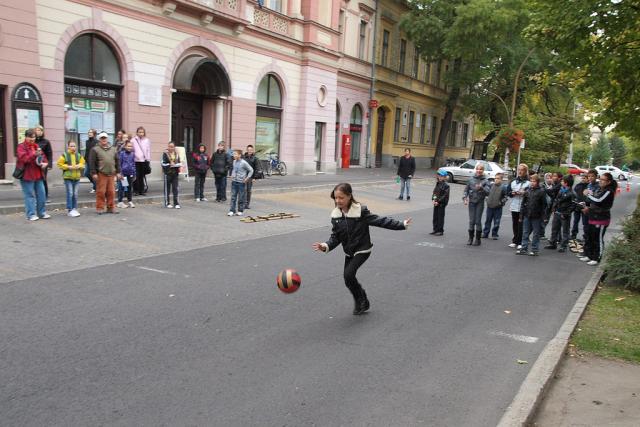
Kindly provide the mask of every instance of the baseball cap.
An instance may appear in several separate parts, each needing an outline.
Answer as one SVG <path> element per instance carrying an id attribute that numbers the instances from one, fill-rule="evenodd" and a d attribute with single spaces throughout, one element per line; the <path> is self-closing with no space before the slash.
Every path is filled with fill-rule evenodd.
<path id="1" fill-rule="evenodd" d="M 443 170 L 438 170 L 437 173 L 437 175 L 442 176 L 447 176 L 447 172 Z"/>
<path id="2" fill-rule="evenodd" d="M 108 134 L 105 132 L 101 132 L 98 136 L 97 135 L 98 139 L 104 138 L 108 138 Z"/>

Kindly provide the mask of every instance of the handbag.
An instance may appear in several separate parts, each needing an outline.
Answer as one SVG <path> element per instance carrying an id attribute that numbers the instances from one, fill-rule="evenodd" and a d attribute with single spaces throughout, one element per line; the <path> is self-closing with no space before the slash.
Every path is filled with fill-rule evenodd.
<path id="1" fill-rule="evenodd" d="M 25 170 L 24 166 L 20 167 L 16 165 L 16 166 L 12 174 L 13 178 L 21 180 L 22 179 L 23 179 L 24 174 L 24 170 Z"/>
<path id="2" fill-rule="evenodd" d="M 149 161 L 145 161 L 144 164 L 144 174 L 146 175 L 151 174 L 151 168 L 150 163 Z"/>

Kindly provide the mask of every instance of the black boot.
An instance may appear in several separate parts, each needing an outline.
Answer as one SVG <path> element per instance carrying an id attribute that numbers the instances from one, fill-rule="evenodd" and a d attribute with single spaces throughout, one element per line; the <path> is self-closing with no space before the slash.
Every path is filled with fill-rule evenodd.
<path id="1" fill-rule="evenodd" d="M 369 310 L 370 304 L 365 292 L 362 288 L 357 292 L 357 296 L 355 300 L 355 307 L 354 305 L 353 315 L 360 315 Z"/>
<path id="2" fill-rule="evenodd" d="M 475 233 L 475 240 L 473 243 L 474 246 L 480 246 L 481 244 L 481 237 L 482 231 L 478 230 Z"/>
<path id="3" fill-rule="evenodd" d="M 473 243 L 474 235 L 474 231 L 472 230 L 468 230 L 469 238 L 467 245 L 472 245 Z"/>

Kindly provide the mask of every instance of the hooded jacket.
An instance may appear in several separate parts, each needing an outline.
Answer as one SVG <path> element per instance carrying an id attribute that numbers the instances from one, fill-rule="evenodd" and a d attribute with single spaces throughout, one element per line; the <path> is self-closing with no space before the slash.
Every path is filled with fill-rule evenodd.
<path id="1" fill-rule="evenodd" d="M 558 193 L 554 202 L 554 207 L 553 211 L 559 213 L 565 217 L 569 215 L 574 211 L 575 207 L 574 203 L 576 199 L 576 196 L 572 189 L 568 187 L 567 188 L 561 187 Z"/>
<path id="2" fill-rule="evenodd" d="M 217 150 L 212 154 L 211 161 L 211 168 L 214 175 L 227 175 L 231 165 L 226 151 Z"/>
<path id="3" fill-rule="evenodd" d="M 604 187 L 598 187 L 593 194 L 586 197 L 589 203 L 588 218 L 590 222 L 593 221 L 601 222 L 605 223 L 610 221 L 611 217 L 610 210 L 613 204 L 615 195 L 615 185 L 612 183 Z"/>
<path id="4" fill-rule="evenodd" d="M 200 145 L 197 152 L 193 152 L 192 154 L 194 169 L 199 173 L 206 173 L 210 165 L 210 157 L 208 153 L 206 153 L 206 146 Z M 200 153 L 199 148 L 200 146 L 205 147 L 205 151 Z"/>
<path id="5" fill-rule="evenodd" d="M 403 230 L 407 228 L 403 222 L 387 217 L 383 217 L 372 214 L 365 206 L 358 203 L 353 203 L 346 214 L 336 207 L 331 213 L 332 233 L 329 240 L 323 244 L 327 248 L 327 252 L 332 250 L 341 244 L 346 255 L 350 257 L 360 253 L 367 253 L 371 251 L 373 245 L 370 238 L 369 226 L 374 226 L 394 230 Z"/>
<path id="6" fill-rule="evenodd" d="M 128 151 L 124 149 L 120 151 L 119 150 L 118 155 L 120 163 L 120 167 L 122 175 L 127 176 L 136 176 L 135 157 L 135 153 L 132 151 Z"/>
<path id="7" fill-rule="evenodd" d="M 479 177 L 475 175 L 471 177 L 466 186 L 463 195 L 463 199 L 468 199 L 468 203 L 480 203 L 484 202 L 485 197 L 490 193 L 491 184 L 486 178 L 484 174 Z M 477 188 L 476 187 L 478 183 L 481 187 Z"/>

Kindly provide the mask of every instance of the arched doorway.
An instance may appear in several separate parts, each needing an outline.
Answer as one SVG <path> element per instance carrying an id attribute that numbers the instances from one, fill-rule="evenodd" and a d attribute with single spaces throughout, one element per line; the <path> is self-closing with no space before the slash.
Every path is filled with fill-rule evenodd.
<path id="1" fill-rule="evenodd" d="M 377 111 L 377 131 L 376 144 L 375 167 L 377 168 L 381 167 L 382 163 L 382 153 L 383 149 L 384 137 L 386 115 L 386 111 L 383 107 L 379 107 Z"/>
<path id="2" fill-rule="evenodd" d="M 172 121 L 171 138 L 177 145 L 185 148 L 190 169 L 192 157 L 188 154 L 195 151 L 200 143 L 207 144 L 209 151 L 213 150 L 217 143 L 223 139 L 224 105 L 225 100 L 222 98 L 231 94 L 229 77 L 225 69 L 217 59 L 199 54 L 191 54 L 184 58 L 177 67 L 174 75 L 171 114 Z"/>
<path id="3" fill-rule="evenodd" d="M 257 94 L 256 131 L 255 151 L 257 156 L 262 159 L 269 159 L 269 153 L 275 153 L 280 155 L 280 135 L 282 111 L 282 90 L 279 82 L 275 75 L 271 74 L 266 74 L 259 83 Z"/>
<path id="4" fill-rule="evenodd" d="M 106 132 L 109 136 L 109 140 L 113 142 L 117 129 L 121 128 L 121 91 L 122 87 L 121 69 L 117 56 L 108 42 L 97 34 L 91 33 L 81 35 L 72 41 L 67 50 L 64 63 L 65 141 L 75 140 L 83 153 L 89 128 Z"/>
<path id="5" fill-rule="evenodd" d="M 352 109 L 350 120 L 351 149 L 350 165 L 360 165 L 360 149 L 362 129 L 362 115 L 363 117 L 362 109 L 358 103 Z"/>

